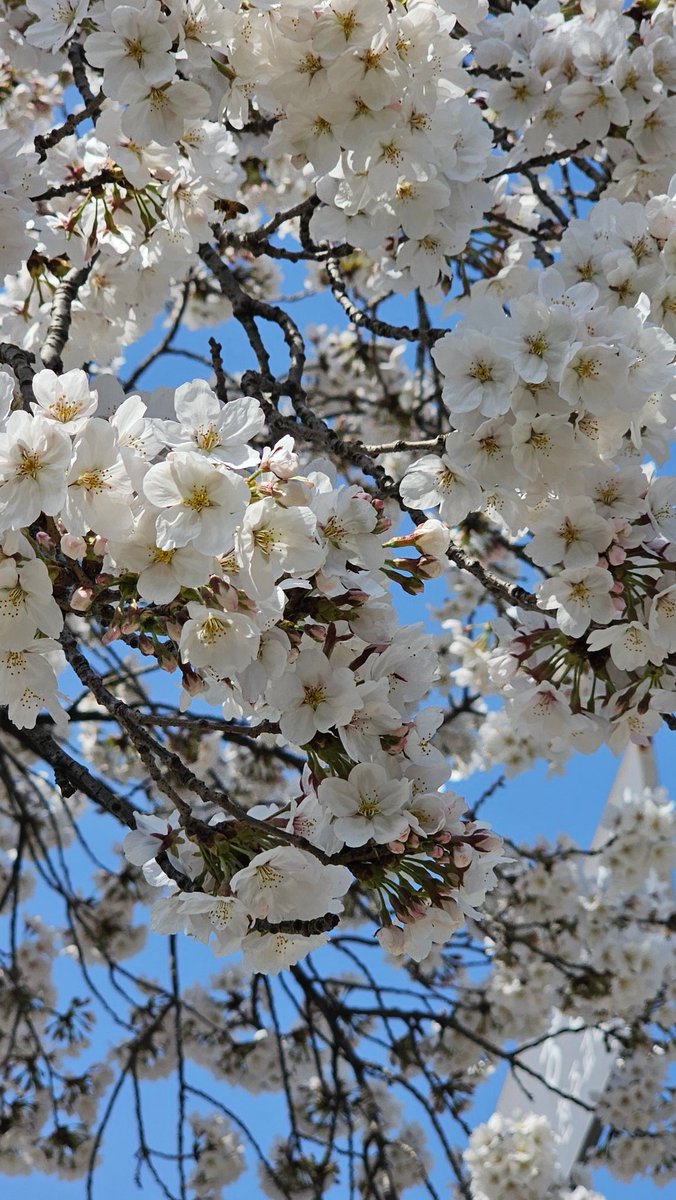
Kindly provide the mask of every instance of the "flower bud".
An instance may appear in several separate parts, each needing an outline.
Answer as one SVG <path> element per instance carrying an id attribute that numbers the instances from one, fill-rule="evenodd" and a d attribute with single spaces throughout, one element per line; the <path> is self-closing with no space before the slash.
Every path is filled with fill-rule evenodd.
<path id="1" fill-rule="evenodd" d="M 614 566 L 621 566 L 625 561 L 627 556 L 625 550 L 621 547 L 613 543 L 609 548 L 607 552 L 607 557 L 610 564 Z"/>
<path id="2" fill-rule="evenodd" d="M 461 846 L 454 846 L 452 849 L 452 854 L 454 865 L 459 868 L 463 869 L 469 866 L 472 860 L 472 853 L 468 848 Z"/>
<path id="3" fill-rule="evenodd" d="M 92 588 L 78 587 L 72 594 L 70 600 L 70 606 L 73 611 L 80 612 L 84 612 L 88 610 L 92 602 L 94 594 Z"/>
<path id="4" fill-rule="evenodd" d="M 234 587 L 217 575 L 213 574 L 209 578 L 208 583 L 209 587 L 219 602 L 221 607 L 226 611 L 233 612 L 237 611 L 239 604 L 239 599 L 237 591 Z"/>
<path id="5" fill-rule="evenodd" d="M 287 480 L 297 473 L 299 462 L 298 456 L 294 451 L 294 438 L 290 435 L 285 435 L 275 443 L 272 449 L 265 448 L 260 466 L 262 471 L 271 471 L 278 479 Z"/>
<path id="6" fill-rule="evenodd" d="M 155 650 L 155 645 L 152 639 L 146 634 L 142 633 L 139 638 L 138 647 L 140 653 L 147 657 L 154 656 Z"/>
<path id="7" fill-rule="evenodd" d="M 398 926 L 392 925 L 382 927 L 376 933 L 376 937 L 381 947 L 386 951 L 395 956 L 402 955 L 405 951 L 405 933 L 403 929 Z"/>
<path id="8" fill-rule="evenodd" d="M 128 606 L 123 615 L 123 618 L 120 624 L 120 633 L 127 635 L 136 632 L 140 627 L 140 610 L 136 604 L 133 603 Z"/>
<path id="9" fill-rule="evenodd" d="M 438 559 L 444 556 L 450 543 L 450 529 L 443 522 L 433 519 L 429 519 L 417 526 L 412 539 L 421 554 Z"/>
<path id="10" fill-rule="evenodd" d="M 445 568 L 445 564 L 433 557 L 421 557 L 418 562 L 418 570 L 421 577 L 425 579 L 431 579 L 438 578 L 444 574 Z"/>
<path id="11" fill-rule="evenodd" d="M 206 683 L 189 664 L 181 664 L 182 683 L 183 689 L 187 692 L 189 696 L 197 696 L 206 689 Z"/>
<path id="12" fill-rule="evenodd" d="M 61 538 L 60 543 L 60 551 L 67 557 L 73 560 L 83 557 L 86 553 L 87 546 L 84 538 L 70 533 L 64 533 Z"/>
<path id="13" fill-rule="evenodd" d="M 159 655 L 158 660 L 160 668 L 168 673 L 173 673 L 178 667 L 178 660 L 175 654 L 163 646 Z"/>
<path id="14" fill-rule="evenodd" d="M 303 625 L 303 631 L 315 641 L 319 643 L 324 643 L 326 636 L 326 628 L 320 625 L 311 623 Z"/>
<path id="15" fill-rule="evenodd" d="M 476 849 L 483 853 L 498 851 L 503 847 L 502 839 L 489 831 L 480 831 L 473 840 L 473 843 Z"/>

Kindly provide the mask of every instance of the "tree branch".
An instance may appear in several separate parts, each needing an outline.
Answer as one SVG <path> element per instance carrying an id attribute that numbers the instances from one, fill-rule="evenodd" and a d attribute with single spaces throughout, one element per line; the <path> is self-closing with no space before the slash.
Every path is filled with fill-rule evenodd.
<path id="1" fill-rule="evenodd" d="M 24 401 L 24 408 L 35 401 L 32 382 L 35 371 L 34 363 L 36 358 L 34 354 L 10 343 L 2 342 L 0 346 L 0 362 L 10 367 L 17 379 Z"/>
<path id="2" fill-rule="evenodd" d="M 68 339 L 72 317 L 72 307 L 80 288 L 86 281 L 98 256 L 98 251 L 84 267 L 70 269 L 56 288 L 53 299 L 49 325 L 43 345 L 42 360 L 45 367 L 58 373 L 63 370 L 62 353 Z"/>

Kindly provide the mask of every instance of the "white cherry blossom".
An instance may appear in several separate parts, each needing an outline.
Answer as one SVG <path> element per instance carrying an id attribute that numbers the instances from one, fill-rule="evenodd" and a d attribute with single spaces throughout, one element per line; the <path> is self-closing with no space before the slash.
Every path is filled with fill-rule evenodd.
<path id="1" fill-rule="evenodd" d="M 429 455 L 416 462 L 407 472 L 400 486 L 400 493 L 405 504 L 413 508 L 438 508 L 441 520 L 454 526 L 470 512 L 481 508 L 481 489 L 468 473 L 454 466 L 448 458 Z"/>
<path id="2" fill-rule="evenodd" d="M 552 579 L 540 583 L 537 590 L 539 598 L 548 609 L 556 609 L 557 622 L 562 631 L 574 637 L 580 637 L 587 629 L 592 621 L 601 624 L 606 624 L 612 620 L 616 613 L 611 595 L 614 579 L 609 571 L 598 567 L 564 569 Z"/>
<path id="3" fill-rule="evenodd" d="M 32 382 L 33 392 L 37 400 L 33 407 L 34 413 L 59 424 L 69 434 L 81 433 L 85 428 L 88 419 L 96 411 L 98 400 L 96 392 L 91 392 L 86 374 L 81 370 L 73 370 L 59 376 L 50 370 L 43 370 L 36 373 Z"/>
<path id="4" fill-rule="evenodd" d="M 13 412 L 6 421 L 4 433 L 0 433 L 0 520 L 6 529 L 16 529 L 30 525 L 43 512 L 48 515 L 55 515 L 64 503 L 66 491 L 66 475 L 71 462 L 72 446 L 69 438 L 50 422 L 41 417 L 32 417 L 24 412 Z"/>
<path id="5" fill-rule="evenodd" d="M 50 638 L 58 638 L 63 626 L 63 616 L 53 596 L 51 583 L 45 564 L 37 559 L 19 563 L 13 558 L 5 558 L 0 564 L 0 646 L 12 650 L 22 650 L 30 644 L 38 631 Z"/>
<path id="6" fill-rule="evenodd" d="M 372 839 L 378 844 L 393 841 L 406 830 L 413 818 L 407 807 L 410 797 L 410 786 L 407 781 L 391 779 L 384 768 L 377 764 L 361 763 L 353 768 L 347 779 L 326 779 L 318 788 L 319 801 L 333 814 L 333 830 L 346 845 L 359 846 Z"/>
<path id="7" fill-rule="evenodd" d="M 233 875 L 229 883 L 233 893 L 254 917 L 269 918 L 275 920 L 296 919 L 307 920 L 330 913 L 339 913 L 343 907 L 342 899 L 352 884 L 353 877 L 347 868 L 340 866 L 323 867 L 313 855 L 292 846 L 278 846 L 255 856 L 247 866 Z"/>
<path id="8" fill-rule="evenodd" d="M 88 60 L 94 67 L 103 68 L 105 93 L 123 100 L 128 100 L 127 85 L 138 78 L 150 84 L 162 84 L 172 79 L 175 72 L 175 61 L 169 53 L 173 38 L 171 24 L 162 18 L 161 6 L 154 0 L 147 0 L 143 5 L 118 5 L 112 8 L 110 16 L 110 29 L 90 34 L 86 40 L 85 49 Z"/>
<path id="9" fill-rule="evenodd" d="M 182 627 L 179 649 L 183 660 L 197 667 L 208 666 L 222 675 L 230 675 L 248 666 L 257 656 L 260 639 L 260 634 L 253 621 L 245 613 L 227 612 L 192 602 L 187 605 L 189 618 Z"/>
<path id="10" fill-rule="evenodd" d="M 605 519 L 597 515 L 589 499 L 580 497 L 568 502 L 563 509 L 545 514 L 534 523 L 534 536 L 528 547 L 528 554 L 537 565 L 548 566 L 561 562 L 568 568 L 592 567 L 597 564 L 599 553 L 607 548 L 612 536 L 611 528 Z"/>
<path id="11" fill-rule="evenodd" d="M 109 540 L 105 549 L 113 569 L 138 573 L 137 589 L 139 596 L 146 600 L 161 604 L 169 602 L 177 596 L 182 587 L 195 588 L 205 584 L 211 573 L 213 558 L 200 552 L 189 545 L 166 550 L 158 547 L 156 534 L 157 510 L 147 510 L 138 518 L 133 531 L 125 541 Z"/>
<path id="12" fill-rule="evenodd" d="M 69 533 L 79 536 L 91 531 L 113 538 L 130 533 L 134 523 L 130 509 L 132 487 L 121 456 L 117 436 L 111 425 L 99 418 L 90 418 L 82 433 L 77 437 L 73 449 L 73 459 L 67 478 L 67 491 L 62 516 Z"/>
<path id="13" fill-rule="evenodd" d="M 595 651 L 608 647 L 612 661 L 619 669 L 632 670 L 644 666 L 649 662 L 658 665 L 665 659 L 665 651 L 658 645 L 654 643 L 648 629 L 638 621 L 615 624 L 604 630 L 595 630 L 590 633 L 587 640 L 590 649 Z"/>
<path id="14" fill-rule="evenodd" d="M 179 451 L 186 451 L 195 448 L 208 458 L 234 468 L 252 467 L 258 464 L 259 456 L 250 444 L 251 439 L 263 429 L 264 419 L 260 405 L 255 399 L 246 397 L 231 400 L 223 406 L 208 386 L 201 379 L 179 386 L 175 394 L 175 409 L 178 421 L 157 421 L 155 427 L 168 445 Z"/>
<path id="15" fill-rule="evenodd" d="M 298 745 L 305 745 L 319 731 L 325 732 L 333 726 L 346 726 L 361 705 L 359 691 L 351 671 L 347 668 L 335 668 L 320 650 L 306 649 L 301 651 L 294 664 L 294 671 L 269 686 L 266 693 L 270 703 L 280 710 L 280 728 L 284 737 Z"/>
<path id="16" fill-rule="evenodd" d="M 250 578 L 255 590 L 266 596 L 275 584 L 292 566 L 295 571 L 312 572 L 322 565 L 326 553 L 316 538 L 317 520 L 313 512 L 307 507 L 284 508 L 271 499 L 265 498 L 249 504 L 238 532 L 236 547 L 238 560 Z"/>
<path id="17" fill-rule="evenodd" d="M 195 452 L 173 452 L 167 460 L 150 468 L 143 481 L 144 496 L 161 512 L 157 522 L 157 540 L 160 548 L 169 550 L 190 545 L 205 555 L 225 554 L 232 548 L 235 532 L 244 515 L 250 493 L 245 482 L 231 471 L 218 468 Z"/>

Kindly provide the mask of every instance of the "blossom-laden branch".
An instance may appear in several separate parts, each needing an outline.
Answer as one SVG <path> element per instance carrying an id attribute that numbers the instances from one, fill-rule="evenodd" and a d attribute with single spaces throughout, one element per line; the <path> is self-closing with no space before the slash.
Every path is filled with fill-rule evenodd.
<path id="1" fill-rule="evenodd" d="M 69 663 L 81 681 L 104 707 L 119 721 L 141 758 L 155 784 L 176 804 L 185 822 L 186 831 L 208 846 L 214 842 L 214 832 L 207 826 L 193 817 L 190 805 L 183 797 L 183 793 L 194 792 L 205 802 L 224 810 L 236 819 L 269 836 L 271 831 L 270 826 L 249 815 L 224 791 L 211 787 L 194 775 L 179 757 L 151 736 L 139 722 L 135 710 L 112 694 L 78 648 L 73 636 L 65 627 L 61 636 Z M 273 830 L 276 840 L 304 848 L 322 861 L 328 861 L 318 848 L 308 844 L 306 840 L 284 830 Z"/>

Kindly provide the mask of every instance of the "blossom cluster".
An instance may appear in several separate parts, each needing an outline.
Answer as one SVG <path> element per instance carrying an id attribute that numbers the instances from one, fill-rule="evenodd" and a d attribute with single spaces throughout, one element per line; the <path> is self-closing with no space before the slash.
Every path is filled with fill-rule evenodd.
<path id="1" fill-rule="evenodd" d="M 462 64 L 470 46 L 461 30 L 475 28 L 486 8 L 482 0 L 391 5 L 384 0 L 247 4 L 200 0 L 60 4 L 35 0 L 7 12 L 0 24 L 0 45 L 15 64 L 17 43 L 31 75 L 49 78 L 75 40 L 81 46 L 83 71 L 96 90 L 91 130 L 71 133 L 38 154 L 21 131 L 6 134 L 2 152 L 9 169 L 0 179 L 3 220 L 0 272 L 14 275 L 2 302 L 4 323 L 11 337 L 29 349 L 38 347 L 48 325 L 50 302 L 66 262 L 88 270 L 74 309 L 67 365 L 81 362 L 101 320 L 108 325 L 107 360 L 151 325 L 168 288 L 185 275 L 199 247 L 218 226 L 235 235 L 248 230 L 257 205 L 274 206 L 281 191 L 290 204 L 315 196 L 321 202 L 310 223 L 311 237 L 358 245 L 382 260 L 381 268 L 399 290 L 432 289 L 447 272 L 447 256 L 460 252 L 493 195 L 483 179 L 491 155 L 492 131 L 467 94 L 471 80 Z M 25 98 L 17 88 L 10 101 L 11 126 L 19 125 Z M 211 297 L 207 305 L 217 320 L 230 315 L 228 301 Z M 265 171 L 244 168 L 244 162 L 266 164 Z"/>
<path id="2" fill-rule="evenodd" d="M 513 726 L 537 726 L 549 741 L 572 739 L 587 752 L 607 741 L 615 748 L 655 733 L 673 704 L 676 625 L 674 551 L 676 481 L 654 470 L 668 456 L 672 432 L 676 345 L 668 330 L 666 297 L 675 277 L 669 265 L 669 240 L 676 228 L 676 208 L 671 191 L 640 205 L 602 199 L 588 221 L 572 221 L 562 239 L 560 263 L 522 280 L 520 288 L 501 303 L 491 296 L 477 296 L 463 306 L 463 320 L 436 342 L 432 352 L 443 381 L 443 398 L 455 430 L 446 437 L 444 455 L 429 454 L 408 467 L 399 490 L 409 508 L 435 510 L 451 527 L 480 511 L 515 540 L 529 533 L 525 554 L 544 578 L 535 587 L 539 612 L 520 612 L 518 621 L 497 626 L 499 647 L 486 657 L 487 689 L 501 691 Z M 616 287 L 618 271 L 635 282 L 638 293 Z"/>
<path id="3" fill-rule="evenodd" d="M 598 144 L 611 158 L 613 168 L 607 194 L 624 200 L 630 197 L 642 200 L 663 190 L 671 176 L 675 143 L 671 118 L 676 101 L 676 61 L 673 43 L 673 12 L 667 4 L 656 4 L 652 10 L 641 10 L 636 25 L 622 3 L 582 3 L 568 14 L 562 6 L 542 1 L 534 5 L 515 4 L 511 10 L 484 21 L 474 42 L 474 56 L 479 72 L 477 81 L 499 126 L 516 133 L 508 158 L 510 166 L 527 161 L 545 151 L 579 151 L 590 144 Z"/>
<path id="4" fill-rule="evenodd" d="M 271 834 L 255 855 L 230 834 L 224 814 L 208 813 L 209 858 L 201 857 L 178 817 L 138 817 L 139 831 L 126 839 L 130 861 L 143 866 L 165 850 L 200 888 L 170 897 L 156 907 L 152 923 L 160 930 L 183 928 L 204 937 L 214 928 L 219 953 L 246 946 L 252 968 L 289 962 L 326 938 L 248 931 L 255 921 L 312 921 L 339 913 L 354 876 L 346 866 L 328 860 L 369 844 L 377 854 L 368 883 L 382 896 L 384 915 L 405 922 L 382 930 L 390 945 L 418 954 L 449 935 L 489 886 L 500 842 L 483 827 L 462 821 L 460 797 L 437 790 L 448 781 L 445 759 L 431 744 L 442 710 L 418 708 L 434 675 L 434 648 L 417 627 L 393 637 L 396 619 L 386 594 L 389 522 L 381 504 L 356 485 L 339 483 L 329 463 L 316 463 L 302 476 L 290 436 L 259 452 L 252 444 L 264 425 L 260 402 L 247 396 L 222 404 L 203 380 L 176 389 L 173 419 L 148 417 L 140 396 L 127 396 L 108 422 L 96 415 L 98 396 L 79 369 L 60 376 L 46 369 L 35 374 L 33 411 L 8 414 L 0 450 L 0 519 L 5 524 L 0 639 L 8 711 L 17 728 L 34 727 L 40 707 L 64 724 L 57 689 L 63 609 L 106 620 L 105 643 L 136 634 L 139 650 L 169 670 L 181 670 L 183 708 L 196 697 L 220 709 L 226 720 L 271 721 L 286 742 L 304 748 L 309 764 L 290 806 L 263 806 Z M 416 534 L 417 548 L 443 554 L 449 535 L 432 521 Z M 308 849 L 275 843 L 275 827 L 307 843 Z"/>
<path id="5" fill-rule="evenodd" d="M 513 941 L 502 944 L 502 934 L 494 948 L 495 970 L 488 987 L 495 999 L 522 996 L 520 1015 L 506 1019 L 512 1037 L 531 1036 L 536 1026 L 546 1030 L 549 1017 L 547 1003 L 571 1016 L 589 1020 L 593 1011 L 597 1018 L 630 1025 L 648 1011 L 655 996 L 669 988 L 673 965 L 660 929 L 670 910 L 669 878 L 674 866 L 674 807 L 664 793 L 647 790 L 641 793 L 626 792 L 620 807 L 613 807 L 599 846 L 586 858 L 573 846 L 555 862 L 552 849 L 543 844 L 534 862 L 527 870 L 524 863 L 515 867 L 514 894 L 522 897 L 510 919 Z M 574 965 L 564 986 L 554 963 L 558 960 Z M 537 962 L 528 967 L 528 942 L 538 950 Z M 620 913 L 626 918 L 618 929 Z M 537 1012 L 532 1005 L 537 995 Z"/>
<path id="6" fill-rule="evenodd" d="M 500 1197 L 510 1200 L 601 1200 L 599 1194 L 583 1186 L 572 1188 L 567 1186 L 556 1155 L 557 1139 L 546 1117 L 517 1113 L 511 1118 L 495 1112 L 487 1122 L 476 1127 L 471 1134 L 468 1147 L 463 1156 L 470 1172 L 472 1200 L 496 1200 Z"/>

